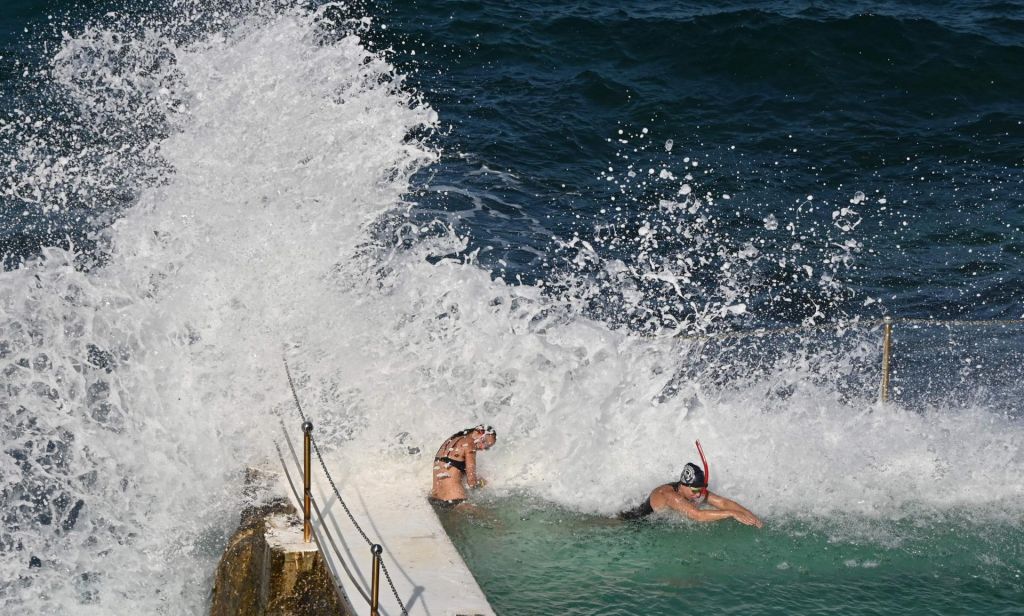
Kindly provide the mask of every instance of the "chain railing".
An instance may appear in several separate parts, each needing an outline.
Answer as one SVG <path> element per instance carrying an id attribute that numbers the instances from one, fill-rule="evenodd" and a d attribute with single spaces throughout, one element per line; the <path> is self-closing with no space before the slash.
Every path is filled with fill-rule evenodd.
<path id="1" fill-rule="evenodd" d="M 1024 325 L 1024 319 L 981 319 L 975 320 L 955 319 L 908 318 L 887 316 L 881 319 L 853 320 L 847 323 L 824 323 L 789 327 L 765 328 L 693 335 L 677 335 L 676 339 L 700 342 L 715 340 L 734 339 L 803 333 L 811 331 L 850 329 L 858 327 L 868 327 L 881 326 L 883 335 L 882 342 L 881 375 L 879 393 L 879 402 L 886 403 L 890 398 L 890 376 L 894 326 L 898 324 L 934 326 L 970 326 L 975 327 Z"/>
<path id="2" fill-rule="evenodd" d="M 300 499 L 279 445 L 277 451 L 294 494 L 303 504 L 303 515 L 304 541 L 308 543 L 314 538 L 322 554 L 329 545 L 338 562 L 369 605 L 371 616 L 379 616 L 379 579 L 382 572 L 403 616 L 409 615 L 394 584 L 383 557 L 383 546 L 372 541 L 355 518 L 340 492 L 313 435 L 313 425 L 303 411 L 286 359 L 285 370 L 297 411 L 302 421 L 303 441 L 303 493 Z M 335 496 L 351 523 L 370 549 L 372 577 L 368 594 L 358 582 L 332 536 L 311 490 L 312 466 L 310 453 L 315 453 L 323 473 Z M 293 457 L 297 461 L 298 457 L 283 419 L 280 425 Z M 318 529 L 323 532 L 327 545 L 321 539 L 313 524 L 313 514 L 319 522 Z M 338 572 L 331 570 L 337 588 L 344 594 L 338 585 L 340 578 Z"/>
<path id="3" fill-rule="evenodd" d="M 895 324 L 923 326 L 965 326 L 969 327 L 1016 326 L 1024 325 L 1024 319 L 982 319 L 976 320 L 946 319 L 906 318 L 886 316 L 882 321 L 883 332 L 881 376 L 880 394 L 879 398 L 881 403 L 885 403 L 889 401 L 890 370 L 893 340 L 893 332 Z"/>

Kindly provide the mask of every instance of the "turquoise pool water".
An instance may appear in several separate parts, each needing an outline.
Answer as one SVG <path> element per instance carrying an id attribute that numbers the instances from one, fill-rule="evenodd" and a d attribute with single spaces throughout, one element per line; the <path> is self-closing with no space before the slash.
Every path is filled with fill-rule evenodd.
<path id="1" fill-rule="evenodd" d="M 879 520 L 768 520 L 760 531 L 730 523 L 702 525 L 668 518 L 628 523 L 511 499 L 489 501 L 471 512 L 441 512 L 442 522 L 497 612 L 505 616 L 537 614 L 742 614 L 746 615 L 823 614 L 933 615 L 938 614 L 1024 614 L 1024 543 L 1017 521 L 974 523 L 965 515 L 908 518 L 895 522 Z"/>

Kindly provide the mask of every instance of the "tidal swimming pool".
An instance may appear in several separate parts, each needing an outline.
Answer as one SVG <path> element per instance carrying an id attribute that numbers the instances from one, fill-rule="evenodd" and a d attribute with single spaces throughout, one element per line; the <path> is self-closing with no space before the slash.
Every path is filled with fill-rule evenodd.
<path id="1" fill-rule="evenodd" d="M 1002 615 L 1021 614 L 1024 609 L 1024 541 L 1019 520 L 974 523 L 966 516 L 909 517 L 899 521 L 855 519 L 766 520 L 765 529 L 757 530 L 731 523 L 699 524 L 667 518 L 628 522 L 567 511 L 547 504 L 518 499 L 494 499 L 481 504 L 471 511 L 440 512 L 442 523 L 497 612 L 505 616 L 540 614 L 592 615 L 677 614 L 695 613 L 761 615 L 818 614 L 920 615 L 980 613 Z"/>

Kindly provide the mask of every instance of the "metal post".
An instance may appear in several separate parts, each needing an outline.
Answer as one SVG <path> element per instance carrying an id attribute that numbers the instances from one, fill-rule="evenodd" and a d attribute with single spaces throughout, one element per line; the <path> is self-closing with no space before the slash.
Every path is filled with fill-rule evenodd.
<path id="1" fill-rule="evenodd" d="M 378 544 L 372 544 L 371 551 L 373 555 L 371 591 L 371 609 L 370 616 L 379 616 L 378 608 L 379 604 L 379 584 L 381 561 L 382 546 Z"/>
<path id="2" fill-rule="evenodd" d="M 305 421 L 302 425 L 302 429 L 304 433 L 304 500 L 303 504 L 304 538 L 304 543 L 310 543 L 312 536 L 311 513 L 311 433 L 314 425 L 309 421 Z"/>
<path id="3" fill-rule="evenodd" d="M 880 392 L 880 401 L 884 403 L 888 402 L 889 396 L 890 364 L 892 328 L 893 320 L 889 315 L 884 318 L 884 328 L 882 350 L 882 376 Z"/>

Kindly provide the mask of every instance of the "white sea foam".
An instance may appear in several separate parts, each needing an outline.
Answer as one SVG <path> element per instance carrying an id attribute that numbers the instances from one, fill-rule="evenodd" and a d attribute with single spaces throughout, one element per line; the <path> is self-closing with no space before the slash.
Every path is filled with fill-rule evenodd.
<path id="1" fill-rule="evenodd" d="M 319 40 L 316 15 L 287 12 L 180 46 L 153 32 L 137 39 L 96 28 L 66 39 L 55 59 L 55 77 L 94 122 L 138 120 L 123 89 L 142 82 L 151 67 L 133 61 L 147 52 L 163 54 L 171 76 L 142 95 L 146 100 L 170 97 L 178 102 L 162 107 L 169 136 L 136 146 L 160 159 L 161 178 L 142 187 L 133 206 L 103 233 L 108 263 L 87 273 L 73 268 L 71 252 L 50 248 L 42 259 L 0 277 L 0 366 L 4 373 L 2 468 L 5 524 L 0 595 L 8 606 L 39 614 L 202 613 L 222 535 L 238 518 L 242 469 L 269 460 L 273 405 L 287 399 L 280 366 L 283 343 L 317 340 L 312 350 L 329 351 L 348 327 L 323 336 L 349 295 L 366 284 L 358 245 L 367 240 L 366 226 L 382 213 L 399 207 L 410 174 L 435 156 L 409 136 L 412 130 L 435 123 L 435 112 L 413 100 L 383 60 L 367 52 L 355 35 L 327 45 Z M 41 176 L 63 184 L 99 183 L 105 175 L 54 166 L 14 180 L 33 187 Z M 55 198 L 41 207 L 62 207 Z"/>

